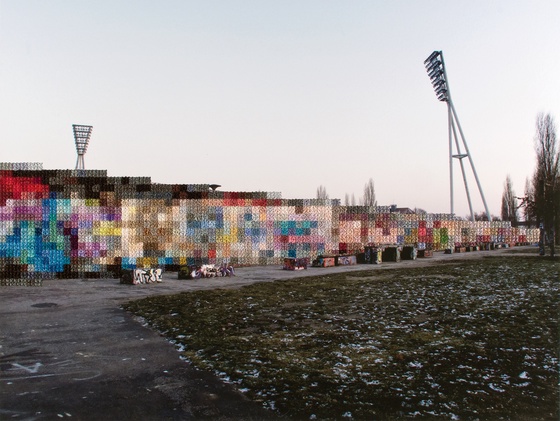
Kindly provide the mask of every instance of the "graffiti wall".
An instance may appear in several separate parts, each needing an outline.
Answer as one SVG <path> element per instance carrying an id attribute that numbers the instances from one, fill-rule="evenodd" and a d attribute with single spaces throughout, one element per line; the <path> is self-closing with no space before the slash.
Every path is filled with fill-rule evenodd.
<path id="1" fill-rule="evenodd" d="M 280 264 L 285 257 L 315 257 L 319 254 L 361 251 L 365 244 L 415 244 L 421 249 L 441 250 L 461 244 L 467 245 L 487 242 L 522 243 L 538 241 L 538 231 L 512 227 L 504 222 L 471 222 L 455 220 L 449 215 L 409 215 L 393 213 L 387 208 L 377 208 L 372 211 L 363 207 L 344 207 L 336 200 L 322 200 L 282 199 L 278 192 L 231 192 L 211 191 L 208 185 L 173 185 L 152 183 L 148 177 L 108 177 L 106 171 L 77 170 L 43 170 L 40 164 L 5 164 L 0 164 L 0 279 L 19 279 L 105 277 L 117 274 L 123 269 L 159 266 L 174 269 L 186 264 L 230 262 L 235 265 L 257 265 Z"/>

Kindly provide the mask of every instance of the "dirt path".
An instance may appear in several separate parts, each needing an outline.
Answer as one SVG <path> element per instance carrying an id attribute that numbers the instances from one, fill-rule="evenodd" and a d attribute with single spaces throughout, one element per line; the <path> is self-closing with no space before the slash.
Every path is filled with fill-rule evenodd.
<path id="1" fill-rule="evenodd" d="M 45 281 L 43 287 L 2 287 L 0 291 L 0 419 L 47 420 L 66 418 L 74 420 L 184 420 L 195 419 L 244 420 L 273 419 L 274 415 L 266 411 L 211 374 L 197 370 L 181 360 L 173 345 L 119 308 L 123 302 L 151 295 L 171 294 L 202 289 L 238 287 L 253 283 L 360 270 L 382 271 L 397 268 L 437 264 L 443 261 L 474 259 L 507 253 L 508 249 L 447 255 L 437 252 L 434 257 L 413 261 L 327 268 L 310 268 L 304 271 L 284 271 L 278 266 L 238 268 L 236 277 L 181 281 L 174 272 L 164 273 L 164 283 L 136 286 L 122 285 L 115 279 L 89 280 L 59 280 Z M 533 247 L 526 252 L 537 253 Z"/>

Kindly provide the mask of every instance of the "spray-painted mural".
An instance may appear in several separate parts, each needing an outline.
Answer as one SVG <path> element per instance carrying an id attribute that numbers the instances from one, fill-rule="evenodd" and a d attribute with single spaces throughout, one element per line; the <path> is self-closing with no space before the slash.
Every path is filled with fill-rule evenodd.
<path id="1" fill-rule="evenodd" d="M 320 254 L 358 252 L 367 244 L 414 244 L 420 249 L 442 250 L 456 246 L 495 242 L 512 244 L 538 242 L 538 229 L 512 228 L 509 222 L 471 222 L 455 219 L 449 215 L 424 215 L 392 213 L 389 208 L 346 207 L 333 200 L 282 199 L 278 192 L 231 192 L 211 191 L 208 185 L 178 185 L 156 184 L 146 177 L 108 177 L 106 171 L 76 170 L 43 170 L 40 164 L 6 164 L 0 164 L 0 278 L 37 279 L 49 277 L 70 278 L 114 276 L 124 269 L 154 266 L 176 269 L 184 264 L 229 262 L 235 265 L 257 265 L 280 264 L 285 257 L 314 257 Z"/>

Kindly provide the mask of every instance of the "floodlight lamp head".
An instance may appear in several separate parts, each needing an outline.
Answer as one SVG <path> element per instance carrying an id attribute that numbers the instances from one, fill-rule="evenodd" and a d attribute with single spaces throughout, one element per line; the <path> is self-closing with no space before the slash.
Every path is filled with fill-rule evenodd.
<path id="1" fill-rule="evenodd" d="M 442 52 L 440 51 L 434 51 L 424 62 L 428 75 L 431 81 L 438 100 L 445 102 L 449 102 L 449 97 L 445 69 Z"/>
<path id="2" fill-rule="evenodd" d="M 92 130 L 92 126 L 78 125 L 73 125 L 74 136 L 76 147 L 78 154 L 85 154 L 91 135 Z"/>
<path id="3" fill-rule="evenodd" d="M 441 53 L 441 51 L 434 51 L 424 62 L 425 65 L 430 62 L 436 59 Z"/>

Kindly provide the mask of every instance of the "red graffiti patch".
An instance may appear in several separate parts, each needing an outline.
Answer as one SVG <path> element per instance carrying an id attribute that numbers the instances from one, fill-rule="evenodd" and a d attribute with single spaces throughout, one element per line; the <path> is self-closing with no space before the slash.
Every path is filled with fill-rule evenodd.
<path id="1" fill-rule="evenodd" d="M 0 206 L 5 206 L 8 199 L 37 199 L 48 198 L 49 190 L 48 185 L 42 184 L 40 177 L 21 177 L 13 176 L 13 171 L 0 171 Z"/>

